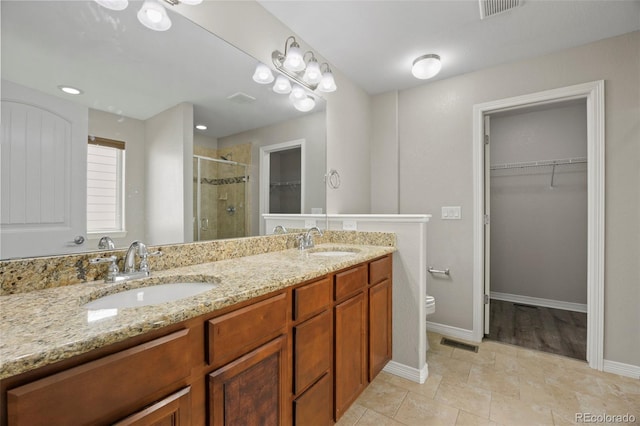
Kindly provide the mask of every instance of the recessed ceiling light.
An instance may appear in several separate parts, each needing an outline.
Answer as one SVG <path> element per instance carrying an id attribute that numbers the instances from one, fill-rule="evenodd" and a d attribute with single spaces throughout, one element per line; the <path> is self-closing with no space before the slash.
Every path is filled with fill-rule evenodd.
<path id="1" fill-rule="evenodd" d="M 83 91 L 77 88 L 69 86 L 63 85 L 61 85 L 57 87 L 65 93 L 73 95 L 79 95 L 83 93 Z"/>
<path id="2" fill-rule="evenodd" d="M 195 126 L 196 129 L 201 130 L 206 130 L 207 128 L 207 126 L 202 124 L 199 124 Z"/>

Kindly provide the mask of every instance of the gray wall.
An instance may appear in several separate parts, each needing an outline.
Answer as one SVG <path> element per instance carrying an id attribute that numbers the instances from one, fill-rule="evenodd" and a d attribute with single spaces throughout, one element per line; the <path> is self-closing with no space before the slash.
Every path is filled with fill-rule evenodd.
<path id="1" fill-rule="evenodd" d="M 587 303 L 587 164 L 556 166 L 553 187 L 550 186 L 553 167 L 504 169 L 491 171 L 490 202 L 491 232 L 491 291 L 496 292 L 583 304 Z M 510 112 L 491 116 L 491 133 L 490 154 L 492 164 L 499 164 L 583 157 L 587 156 L 587 118 L 586 103 L 547 107 L 542 110 Z"/>
<path id="2" fill-rule="evenodd" d="M 145 212 L 145 125 L 144 121 L 96 110 L 89 108 L 89 134 L 125 142 L 125 227 L 128 233 L 121 238 L 113 238 L 117 247 L 126 247 L 132 240 L 139 240 L 146 241 L 145 234 L 145 215 L 140 212 Z M 94 250 L 97 246 L 97 242 L 91 242 L 89 248 Z"/>
<path id="3" fill-rule="evenodd" d="M 451 268 L 451 280 L 428 280 L 428 292 L 436 297 L 438 307 L 431 321 L 468 330 L 472 329 L 472 286 L 473 252 L 472 109 L 475 104 L 597 80 L 605 80 L 606 195 L 605 252 L 605 314 L 604 359 L 640 366 L 640 268 L 640 144 L 640 48 L 640 31 L 540 57 L 495 67 L 428 84 L 399 93 L 398 119 L 399 127 L 399 181 L 400 213 L 433 213 L 434 217 L 429 224 L 428 257 L 431 264 Z M 440 220 L 440 206 L 458 205 L 462 207 L 462 220 Z"/>
<path id="4" fill-rule="evenodd" d="M 324 173 L 324 159 L 326 155 L 326 115 L 323 111 L 313 114 L 309 114 L 296 119 L 218 139 L 218 147 L 221 149 L 232 145 L 252 143 L 249 187 L 250 185 L 250 227 L 252 235 L 258 235 L 260 230 L 259 201 L 260 190 L 259 183 L 260 147 L 300 139 L 306 139 L 306 157 L 305 170 L 306 176 L 305 213 L 311 213 L 311 208 L 322 207 L 325 213 L 325 186 L 322 177 Z"/>

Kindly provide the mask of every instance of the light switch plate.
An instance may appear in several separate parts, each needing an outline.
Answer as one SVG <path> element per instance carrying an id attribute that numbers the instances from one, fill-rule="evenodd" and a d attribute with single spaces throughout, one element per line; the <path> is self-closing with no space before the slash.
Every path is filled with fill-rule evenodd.
<path id="1" fill-rule="evenodd" d="M 460 220 L 461 218 L 461 207 L 459 206 L 444 206 L 440 209 L 442 210 L 441 217 L 444 220 Z"/>
<path id="2" fill-rule="evenodd" d="M 357 231 L 357 222 L 353 220 L 346 220 L 344 221 L 343 222 L 343 230 L 356 231 Z"/>
<path id="3" fill-rule="evenodd" d="M 311 228 L 317 226 L 316 221 L 315 219 L 305 219 L 305 227 L 306 229 Z"/>

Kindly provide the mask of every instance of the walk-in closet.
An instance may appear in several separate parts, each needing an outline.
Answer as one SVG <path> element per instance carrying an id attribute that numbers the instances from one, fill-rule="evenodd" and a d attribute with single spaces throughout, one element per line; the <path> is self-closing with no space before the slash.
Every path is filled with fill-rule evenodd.
<path id="1" fill-rule="evenodd" d="M 490 339 L 583 360 L 586 356 L 587 318 L 587 114 L 586 103 L 583 99 L 516 109 L 492 114 L 488 118 L 490 131 L 487 178 L 485 184 L 490 225 L 488 260 L 490 287 Z"/>

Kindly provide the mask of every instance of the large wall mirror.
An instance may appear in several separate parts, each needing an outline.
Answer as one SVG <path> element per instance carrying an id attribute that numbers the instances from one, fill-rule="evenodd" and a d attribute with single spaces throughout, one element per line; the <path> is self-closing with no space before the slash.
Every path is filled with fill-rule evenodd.
<path id="1" fill-rule="evenodd" d="M 324 100 L 316 96 L 316 107 L 310 112 L 296 111 L 286 95 L 275 94 L 270 85 L 259 85 L 251 79 L 258 61 L 167 7 L 173 26 L 162 33 L 146 28 L 135 18 L 141 2 L 130 0 L 128 8 L 119 12 L 105 9 L 94 1 L 1 1 L 2 155 L 0 259 L 61 254 L 97 250 L 100 236 L 109 236 L 118 249 L 137 239 L 157 245 L 264 234 L 261 213 L 325 213 L 326 118 Z M 266 182 L 260 169 L 263 152 L 273 152 L 270 182 Z M 79 95 L 66 94 L 59 89 L 67 85 L 81 90 Z M 279 147 L 298 147 L 287 156 Z M 268 203 L 260 199 L 261 193 L 272 196 Z M 197 130 L 195 125 L 205 125 L 207 130 Z"/>

